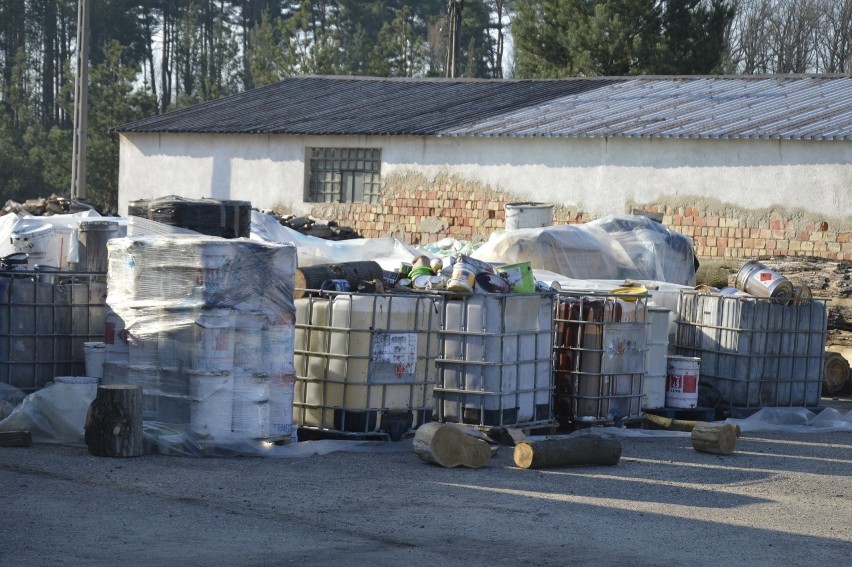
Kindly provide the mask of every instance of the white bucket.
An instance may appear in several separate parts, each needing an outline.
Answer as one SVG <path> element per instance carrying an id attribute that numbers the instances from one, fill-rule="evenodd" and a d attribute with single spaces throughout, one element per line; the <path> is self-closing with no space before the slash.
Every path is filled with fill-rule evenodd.
<path id="1" fill-rule="evenodd" d="M 235 311 L 228 309 L 210 309 L 202 312 L 195 321 L 192 343 L 187 348 L 190 367 L 194 370 L 210 372 L 232 372 L 234 365 L 234 343 Z"/>
<path id="2" fill-rule="evenodd" d="M 188 370 L 190 405 L 190 428 L 200 436 L 215 438 L 221 438 L 230 436 L 233 416 L 233 375 L 229 372 L 208 372 Z"/>
<path id="3" fill-rule="evenodd" d="M 262 370 L 263 334 L 266 323 L 266 317 L 261 313 L 250 313 L 242 313 L 236 320 L 235 329 L 234 367 L 249 372 L 256 372 Z"/>
<path id="4" fill-rule="evenodd" d="M 285 373 L 294 371 L 294 343 L 295 329 L 293 325 L 269 325 L 264 329 L 262 337 L 262 357 L 261 370 L 268 373 Z"/>
<path id="5" fill-rule="evenodd" d="M 103 378 L 103 369 L 106 353 L 106 344 L 103 342 L 83 342 L 83 348 L 86 372 L 87 376 L 99 378 Z"/>
<path id="6" fill-rule="evenodd" d="M 669 356 L 667 365 L 666 386 L 666 406 L 678 408 L 695 408 L 698 404 L 698 390 L 700 358 L 681 356 Z"/>
<path id="7" fill-rule="evenodd" d="M 236 372 L 234 376 L 234 385 L 232 431 L 239 437 L 258 439 L 265 439 L 270 437 L 270 376 L 266 374 L 252 374 L 244 372 Z"/>
<path id="8" fill-rule="evenodd" d="M 506 230 L 511 230 L 525 228 L 537 228 L 551 226 L 553 214 L 553 204 L 531 202 L 505 203 L 505 224 Z"/>
<path id="9" fill-rule="evenodd" d="M 206 294 L 215 294 L 227 291 L 230 285 L 231 277 L 237 275 L 232 273 L 232 265 L 238 248 L 234 243 L 227 241 L 202 240 L 198 244 L 198 259 L 196 271 L 196 284 L 202 287 Z"/>

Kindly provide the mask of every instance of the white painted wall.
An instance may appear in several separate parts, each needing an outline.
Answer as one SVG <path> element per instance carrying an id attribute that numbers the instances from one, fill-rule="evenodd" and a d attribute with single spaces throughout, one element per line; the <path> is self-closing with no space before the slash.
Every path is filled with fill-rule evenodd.
<path id="1" fill-rule="evenodd" d="M 382 175 L 415 170 L 430 178 L 444 172 L 487 184 L 515 195 L 517 200 L 562 203 L 597 216 L 625 211 L 625 202 L 656 202 L 671 195 L 684 200 L 709 198 L 752 210 L 778 206 L 807 211 L 831 219 L 852 220 L 852 142 L 836 141 L 630 139 L 357 137 L 306 137 L 267 135 L 125 134 L 121 136 L 119 191 L 119 212 L 126 214 L 128 201 L 175 194 L 192 198 L 210 197 L 250 200 L 258 209 L 287 204 L 298 214 L 306 214 L 311 206 L 303 202 L 305 148 L 313 146 L 336 147 L 382 147 Z"/>

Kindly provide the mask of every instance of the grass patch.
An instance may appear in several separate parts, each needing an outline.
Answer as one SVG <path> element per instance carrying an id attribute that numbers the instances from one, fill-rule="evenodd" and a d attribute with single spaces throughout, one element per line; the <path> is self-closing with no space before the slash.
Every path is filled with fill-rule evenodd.
<path id="1" fill-rule="evenodd" d="M 700 265 L 696 272 L 696 285 L 707 285 L 721 289 L 729 285 L 729 277 L 734 274 L 739 270 L 739 263 L 734 260 L 705 259 L 700 261 Z"/>

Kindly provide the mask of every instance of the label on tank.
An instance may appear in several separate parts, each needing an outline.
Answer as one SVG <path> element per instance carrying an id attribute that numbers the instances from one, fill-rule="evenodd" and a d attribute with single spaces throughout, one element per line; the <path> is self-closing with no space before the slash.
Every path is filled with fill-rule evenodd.
<path id="1" fill-rule="evenodd" d="M 368 382 L 376 384 L 391 384 L 412 383 L 416 382 L 417 340 L 417 333 L 373 330 L 372 336 L 370 368 Z"/>

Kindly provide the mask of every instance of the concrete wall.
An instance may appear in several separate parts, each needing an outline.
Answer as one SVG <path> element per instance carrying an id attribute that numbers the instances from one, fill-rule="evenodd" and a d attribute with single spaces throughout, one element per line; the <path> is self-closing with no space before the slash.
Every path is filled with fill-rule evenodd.
<path id="1" fill-rule="evenodd" d="M 643 210 L 660 213 L 665 224 L 693 237 L 700 256 L 743 257 L 785 253 L 852 259 L 852 142 L 830 141 L 624 139 L 353 137 L 338 138 L 253 135 L 130 134 L 121 136 L 119 210 L 125 212 L 129 200 L 176 194 L 195 198 L 206 197 L 250 200 L 255 207 L 336 220 L 370 237 L 394 234 L 412 243 L 426 243 L 448 236 L 479 241 L 503 226 L 503 209 L 507 202 L 534 201 L 555 203 L 554 223 L 579 222 L 607 214 Z M 382 147 L 383 201 L 379 204 L 316 204 L 303 202 L 305 147 Z"/>

